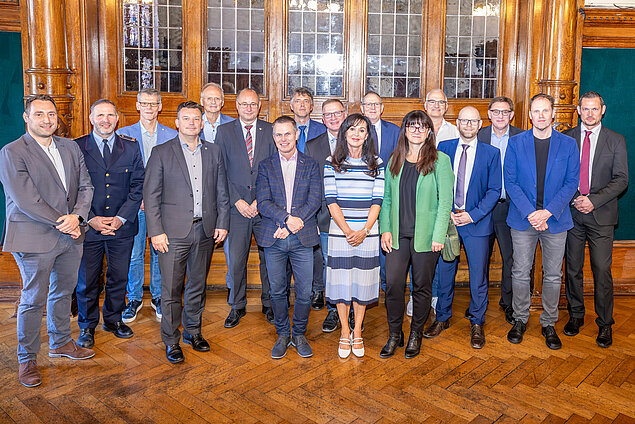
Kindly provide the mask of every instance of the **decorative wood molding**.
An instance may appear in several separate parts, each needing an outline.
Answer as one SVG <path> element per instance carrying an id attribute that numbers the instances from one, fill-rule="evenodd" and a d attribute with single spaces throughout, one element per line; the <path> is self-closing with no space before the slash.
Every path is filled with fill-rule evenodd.
<path id="1" fill-rule="evenodd" d="M 582 43 L 583 47 L 620 48 L 635 48 L 635 9 L 611 9 L 585 8 L 580 10 L 584 17 L 583 26 Z"/>
<path id="2" fill-rule="evenodd" d="M 20 6 L 18 0 L 0 0 L 0 31 L 21 32 L 20 15 Z"/>

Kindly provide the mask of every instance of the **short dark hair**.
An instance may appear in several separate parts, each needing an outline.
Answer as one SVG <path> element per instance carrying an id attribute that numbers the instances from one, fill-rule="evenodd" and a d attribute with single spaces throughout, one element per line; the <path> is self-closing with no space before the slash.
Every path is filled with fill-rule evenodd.
<path id="1" fill-rule="evenodd" d="M 298 87 L 294 89 L 292 93 L 291 100 L 297 95 L 303 96 L 307 96 L 308 97 L 313 101 L 313 95 L 311 91 L 307 88 L 305 87 Z"/>
<path id="2" fill-rule="evenodd" d="M 588 99 L 599 98 L 600 100 L 601 106 L 605 105 L 604 101 L 601 95 L 598 93 L 594 91 L 589 91 L 580 96 L 578 105 L 581 106 L 581 101 L 584 99 Z"/>
<path id="3" fill-rule="evenodd" d="M 179 104 L 177 108 L 177 117 L 178 117 L 181 110 L 184 109 L 194 109 L 198 110 L 202 116 L 204 112 L 204 108 L 198 103 L 190 100 L 191 101 L 186 101 Z"/>
<path id="4" fill-rule="evenodd" d="M 492 99 L 489 104 L 488 109 L 488 110 L 492 108 L 493 104 L 505 102 L 509 105 L 511 111 L 514 111 L 514 102 L 509 98 L 505 96 L 497 96 Z"/>
<path id="5" fill-rule="evenodd" d="M 540 99 L 544 99 L 549 101 L 552 108 L 553 110 L 555 104 L 554 99 L 551 95 L 544 93 L 538 93 L 531 98 L 529 102 L 529 108 L 531 109 L 533 102 Z"/>
<path id="6" fill-rule="evenodd" d="M 143 93 L 144 94 L 151 96 L 156 96 L 158 101 L 156 102 L 161 103 L 161 95 L 160 91 L 154 88 L 148 87 L 144 88 L 138 92 L 137 97 L 137 101 L 140 102 L 140 97 Z"/>
<path id="7" fill-rule="evenodd" d="M 292 124 L 293 127 L 296 132 L 297 130 L 297 125 L 294 119 L 289 116 L 283 115 L 277 118 L 273 121 L 272 126 L 274 126 L 277 124 L 283 124 L 287 123 Z"/>
<path id="8" fill-rule="evenodd" d="M 115 104 L 111 100 L 105 99 L 99 99 L 92 104 L 90 108 L 90 113 L 92 114 L 94 110 L 95 107 L 101 104 L 109 104 L 113 106 L 115 110 L 115 112 L 117 112 L 117 108 Z"/>
<path id="9" fill-rule="evenodd" d="M 42 101 L 47 101 L 52 103 L 57 111 L 57 107 L 55 101 L 52 96 L 51 96 L 47 94 L 36 94 L 28 97 L 25 101 L 25 112 L 27 116 L 30 114 L 30 108 L 32 103 L 37 100 Z"/>

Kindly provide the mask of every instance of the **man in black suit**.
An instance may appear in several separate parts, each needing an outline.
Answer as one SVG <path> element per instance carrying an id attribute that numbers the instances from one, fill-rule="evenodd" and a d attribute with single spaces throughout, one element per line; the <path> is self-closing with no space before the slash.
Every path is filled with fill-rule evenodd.
<path id="1" fill-rule="evenodd" d="M 134 238 L 138 231 L 137 217 L 142 198 L 144 167 L 139 145 L 134 138 L 116 134 L 115 130 L 118 120 L 118 114 L 114 103 L 106 99 L 100 99 L 91 106 L 90 121 L 93 127 L 92 132 L 75 140 L 83 154 L 95 190 L 88 218 L 88 225 L 77 284 L 78 322 L 81 332 L 77 340 L 78 345 L 85 348 L 93 348 L 95 328 L 99 322 L 99 280 L 101 276 L 104 252 L 108 263 L 106 276 L 105 295 L 102 309 L 104 330 L 111 332 L 118 338 L 131 338 L 134 332 L 122 321 L 122 313 L 125 308 L 125 292 L 128 279 L 128 271 Z"/>
<path id="2" fill-rule="evenodd" d="M 566 275 L 565 286 L 570 318 L 564 329 L 564 335 L 575 336 L 584 322 L 583 273 L 585 241 L 588 241 L 591 265 L 594 279 L 595 310 L 597 314 L 596 324 L 600 327 L 596 343 L 601 347 L 607 348 L 612 344 L 613 304 L 613 283 L 611 270 L 614 227 L 618 222 L 618 196 L 628 187 L 628 168 L 626 142 L 623 136 L 601 125 L 601 121 L 606 109 L 602 98 L 597 92 L 587 92 L 581 96 L 577 110 L 582 122 L 578 126 L 564 133 L 575 138 L 579 147 L 581 164 L 579 189 L 571 203 L 571 210 L 574 227 L 568 231 L 566 246 Z"/>
<path id="3" fill-rule="evenodd" d="M 199 135 L 203 125 L 203 108 L 192 100 L 180 104 L 177 109 L 176 126 L 179 132 L 178 137 L 155 147 L 147 164 L 143 194 L 148 232 L 153 246 L 159 253 L 159 264 L 161 275 L 161 301 L 163 312 L 161 323 L 161 335 L 166 348 L 167 360 L 172 363 L 182 362 L 184 358 L 179 342 L 180 336 L 179 327 L 183 313 L 183 341 L 191 345 L 194 350 L 202 352 L 209 351 L 211 347 L 201 334 L 202 315 L 205 305 L 205 294 L 206 282 L 215 243 L 225 240 L 229 226 L 229 200 L 224 162 L 219 145 L 200 140 Z M 187 281 L 183 283 L 187 272 Z M 183 311 L 181 299 L 183 293 Z"/>
<path id="4" fill-rule="evenodd" d="M 274 154 L 276 149 L 272 136 L 272 125 L 259 119 L 260 102 L 257 92 L 248 88 L 240 91 L 236 99 L 236 103 L 239 119 L 219 126 L 215 141 L 221 148 L 226 163 L 231 212 L 230 226 L 228 239 L 231 269 L 233 285 L 232 290 L 233 299 L 232 308 L 224 324 L 226 328 L 235 327 L 246 313 L 247 263 L 254 227 L 260 226 L 261 218 L 258 211 L 256 196 L 256 180 L 260 161 Z M 273 324 L 274 316 L 271 304 L 265 258 L 263 249 L 259 247 L 262 311 L 268 322 Z"/>
<path id="5" fill-rule="evenodd" d="M 509 206 L 509 202 L 506 196 L 503 182 L 500 198 L 493 210 L 494 232 L 490 238 L 490 258 L 495 238 L 498 240 L 502 261 L 501 295 L 499 303 L 505 314 L 506 321 L 513 325 L 512 290 L 513 247 L 510 229 L 506 222 Z M 501 160 L 501 170 L 503 167 L 505 154 L 509 138 L 523 131 L 509 124 L 514 117 L 514 103 L 509 97 L 499 96 L 491 100 L 488 109 L 488 116 L 492 124 L 478 131 L 478 141 L 495 146 L 500 150 Z"/>

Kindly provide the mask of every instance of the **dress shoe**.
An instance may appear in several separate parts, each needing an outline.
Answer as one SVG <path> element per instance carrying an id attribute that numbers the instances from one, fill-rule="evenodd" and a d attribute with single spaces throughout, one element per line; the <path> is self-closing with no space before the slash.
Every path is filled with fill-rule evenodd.
<path id="1" fill-rule="evenodd" d="M 506 322 L 512 325 L 514 324 L 514 319 L 513 314 L 514 312 L 513 307 L 509 306 L 503 308 L 505 316 L 505 318 Z"/>
<path id="2" fill-rule="evenodd" d="M 268 323 L 273 324 L 274 324 L 275 319 L 272 307 L 262 306 L 262 312 L 265 316 Z"/>
<path id="3" fill-rule="evenodd" d="M 363 342 L 363 338 L 359 337 L 360 338 L 352 338 L 351 343 L 351 350 L 354 355 L 359 358 L 363 357 L 365 353 L 365 350 Z M 361 345 L 361 347 L 355 347 L 355 345 Z"/>
<path id="4" fill-rule="evenodd" d="M 203 338 L 201 334 L 191 335 L 184 332 L 183 335 L 183 342 L 191 345 L 195 351 L 203 352 L 207 352 L 210 350 L 210 346 L 208 342 Z"/>
<path id="5" fill-rule="evenodd" d="M 471 344 L 472 348 L 477 349 L 482 349 L 485 343 L 485 338 L 483 329 L 482 325 L 472 324 L 471 327 Z"/>
<path id="6" fill-rule="evenodd" d="M 77 340 L 77 345 L 81 347 L 91 349 L 94 345 L 94 338 L 95 328 L 86 328 L 82 329 L 80 335 Z"/>
<path id="7" fill-rule="evenodd" d="M 281 359 L 286 355 L 287 349 L 291 344 L 291 337 L 279 335 L 277 340 L 272 349 L 271 354 L 272 359 Z"/>
<path id="8" fill-rule="evenodd" d="M 183 362 L 184 360 L 184 356 L 180 345 L 177 343 L 172 345 L 166 345 L 166 356 L 168 361 L 173 364 Z"/>
<path id="9" fill-rule="evenodd" d="M 603 348 L 609 348 L 612 344 L 612 327 L 609 325 L 605 326 L 600 326 L 599 331 L 596 341 L 597 345 Z"/>
<path id="10" fill-rule="evenodd" d="M 240 321 L 241 317 L 245 316 L 246 312 L 245 308 L 241 308 L 243 309 L 232 309 L 229 314 L 225 321 L 224 326 L 226 328 L 232 328 L 236 326 Z"/>
<path id="11" fill-rule="evenodd" d="M 297 335 L 292 337 L 291 344 L 296 348 L 297 352 L 300 357 L 307 358 L 313 356 L 313 352 L 311 347 L 304 335 Z"/>
<path id="12" fill-rule="evenodd" d="M 338 314 L 336 310 L 329 310 L 325 319 L 322 326 L 322 332 L 329 333 L 335 331 L 339 325 L 339 318 Z"/>
<path id="13" fill-rule="evenodd" d="M 510 330 L 507 335 L 507 338 L 509 342 L 514 344 L 518 344 L 522 342 L 524 333 L 526 330 L 526 324 L 519 320 L 515 320 L 513 327 Z"/>
<path id="14" fill-rule="evenodd" d="M 402 331 L 398 333 L 390 333 L 389 337 L 387 342 L 380 352 L 380 358 L 388 358 L 394 355 L 395 351 L 397 347 L 404 347 L 404 335 Z"/>
<path id="15" fill-rule="evenodd" d="M 583 318 L 570 317 L 566 325 L 564 326 L 563 333 L 568 336 L 574 336 L 578 334 L 581 326 L 585 323 Z"/>
<path id="16" fill-rule="evenodd" d="M 95 354 L 93 350 L 80 347 L 72 339 L 62 347 L 55 349 L 49 349 L 49 357 L 65 357 L 70 359 L 79 360 L 88 359 L 94 356 Z"/>
<path id="17" fill-rule="evenodd" d="M 422 333 L 420 332 L 411 331 L 405 351 L 405 358 L 410 359 L 415 357 L 419 355 L 420 351 L 421 344 L 422 338 Z"/>
<path id="18" fill-rule="evenodd" d="M 324 292 L 322 291 L 318 291 L 313 293 L 311 300 L 311 308 L 315 310 L 319 310 L 323 309 L 325 303 L 324 296 Z"/>
<path id="19" fill-rule="evenodd" d="M 338 355 L 341 359 L 345 359 L 350 355 L 351 351 L 351 341 L 350 337 L 348 338 L 343 338 L 343 337 L 339 339 L 338 351 Z"/>
<path id="20" fill-rule="evenodd" d="M 122 321 L 125 323 L 129 323 L 134 321 L 137 317 L 138 312 L 142 308 L 143 304 L 141 301 L 134 300 L 130 300 L 126 306 L 126 307 L 122 314 Z"/>
<path id="21" fill-rule="evenodd" d="M 432 338 L 436 337 L 444 330 L 448 328 L 449 328 L 449 321 L 439 321 L 435 319 L 435 321 L 427 328 L 423 334 L 423 337 L 428 338 Z"/>
<path id="22" fill-rule="evenodd" d="M 156 318 L 160 321 L 162 318 L 161 298 L 159 297 L 151 299 L 151 306 L 155 311 Z"/>
<path id="23" fill-rule="evenodd" d="M 19 364 L 18 380 L 22 384 L 27 387 L 35 387 L 40 385 L 42 381 L 41 375 L 38 368 L 36 360 L 29 360 Z"/>
<path id="24" fill-rule="evenodd" d="M 553 326 L 542 327 L 542 334 L 545 338 L 545 342 L 548 347 L 553 350 L 557 350 L 561 348 L 562 344 Z"/>
<path id="25" fill-rule="evenodd" d="M 131 328 L 121 321 L 113 323 L 104 323 L 103 328 L 105 331 L 112 332 L 116 337 L 126 339 L 132 337 L 134 333 Z"/>

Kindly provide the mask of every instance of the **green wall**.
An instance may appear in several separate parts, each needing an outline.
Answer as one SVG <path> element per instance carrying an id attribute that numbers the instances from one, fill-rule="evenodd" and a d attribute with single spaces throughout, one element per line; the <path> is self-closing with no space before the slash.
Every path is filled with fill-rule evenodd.
<path id="1" fill-rule="evenodd" d="M 635 121 L 634 117 L 635 101 L 635 73 L 633 69 L 635 62 L 635 49 L 604 49 L 584 48 L 582 54 L 580 85 L 580 94 L 589 91 L 595 91 L 601 94 L 607 107 L 602 123 L 605 126 L 625 136 L 627 145 L 629 168 L 629 187 L 619 200 L 620 220 L 615 233 L 615 239 L 620 240 L 635 240 L 635 187 L 633 181 L 635 170 Z"/>

